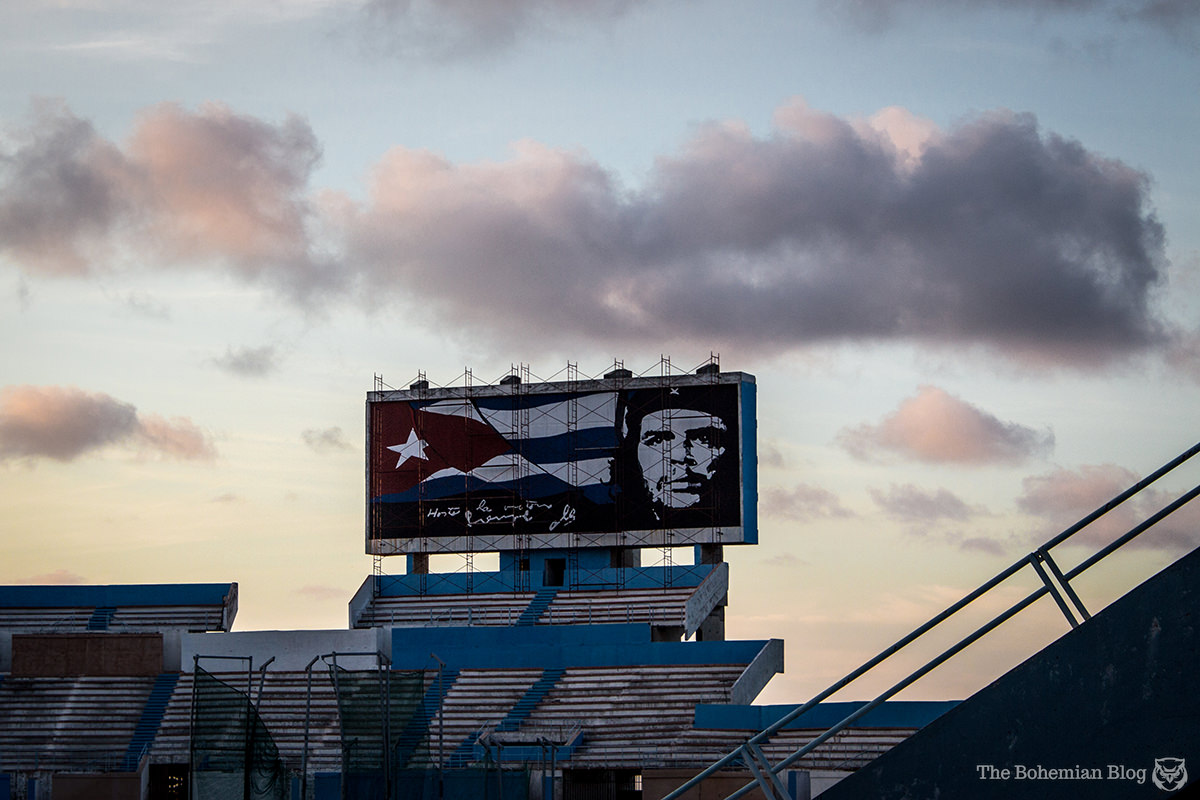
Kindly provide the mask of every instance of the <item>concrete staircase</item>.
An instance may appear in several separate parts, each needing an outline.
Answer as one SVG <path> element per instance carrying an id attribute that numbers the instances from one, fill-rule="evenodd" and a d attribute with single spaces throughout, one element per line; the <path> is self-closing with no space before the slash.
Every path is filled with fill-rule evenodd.
<path id="1" fill-rule="evenodd" d="M 512 708 L 495 730 L 501 732 L 515 731 L 542 701 L 565 673 L 565 668 L 554 668 L 544 670 L 541 676 Z"/>
<path id="2" fill-rule="evenodd" d="M 528 605 L 522 612 L 515 623 L 518 627 L 535 625 L 553 601 L 558 591 L 558 587 L 544 587 L 538 591 Z"/>
<path id="3" fill-rule="evenodd" d="M 115 607 L 97 607 L 93 611 L 88 621 L 86 630 L 90 631 L 103 631 L 107 630 L 117 610 Z"/>
<path id="4" fill-rule="evenodd" d="M 143 754 L 148 751 L 153 742 L 161 724 L 165 712 L 179 678 L 179 673 L 163 673 L 156 677 L 154 684 L 125 754 L 124 767 L 127 772 L 135 770 Z"/>
<path id="5" fill-rule="evenodd" d="M 414 757 L 430 732 L 430 723 L 442 707 L 446 697 L 453 687 L 459 676 L 459 670 L 452 668 L 444 668 L 440 680 L 435 676 L 428 687 L 416 712 L 399 736 L 395 754 L 395 763 L 398 768 L 413 766 Z"/>

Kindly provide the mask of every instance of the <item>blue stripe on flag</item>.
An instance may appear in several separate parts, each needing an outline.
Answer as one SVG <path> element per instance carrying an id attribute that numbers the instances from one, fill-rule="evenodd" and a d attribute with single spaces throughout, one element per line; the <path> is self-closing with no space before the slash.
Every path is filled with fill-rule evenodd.
<path id="1" fill-rule="evenodd" d="M 509 442 L 521 456 L 536 464 L 561 463 L 611 457 L 618 443 L 615 428 L 588 428 L 546 437 L 523 439 L 509 439 Z"/>

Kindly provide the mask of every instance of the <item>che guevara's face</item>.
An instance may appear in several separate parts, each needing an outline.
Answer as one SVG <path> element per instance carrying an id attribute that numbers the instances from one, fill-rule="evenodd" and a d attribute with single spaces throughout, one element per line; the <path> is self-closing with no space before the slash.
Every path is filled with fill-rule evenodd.
<path id="1" fill-rule="evenodd" d="M 669 409 L 649 413 L 642 420 L 637 453 L 643 477 L 652 499 L 663 506 L 673 508 L 687 508 L 697 503 L 712 481 L 717 461 L 725 451 L 722 434 L 726 431 L 726 425 L 720 418 L 704 412 L 688 409 Z"/>

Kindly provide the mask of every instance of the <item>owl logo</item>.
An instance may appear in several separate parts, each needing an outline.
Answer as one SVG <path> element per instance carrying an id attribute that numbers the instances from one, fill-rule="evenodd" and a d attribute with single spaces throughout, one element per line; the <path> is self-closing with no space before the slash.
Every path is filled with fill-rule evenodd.
<path id="1" fill-rule="evenodd" d="M 1186 783 L 1188 778 L 1184 758 L 1156 758 L 1152 778 L 1154 785 L 1164 791 L 1173 791 L 1180 788 Z"/>

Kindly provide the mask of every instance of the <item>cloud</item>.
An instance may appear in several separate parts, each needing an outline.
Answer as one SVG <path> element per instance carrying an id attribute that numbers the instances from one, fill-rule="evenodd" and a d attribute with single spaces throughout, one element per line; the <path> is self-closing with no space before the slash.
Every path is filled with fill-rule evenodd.
<path id="1" fill-rule="evenodd" d="M 102 271 L 135 253 L 164 267 L 217 264 L 248 280 L 275 280 L 277 286 L 308 290 L 330 278 L 318 264 L 308 228 L 311 215 L 306 183 L 321 154 L 309 125 L 295 116 L 276 126 L 210 103 L 191 113 L 174 104 L 161 104 L 142 112 L 124 148 L 101 138 L 91 124 L 74 116 L 62 103 L 45 100 L 35 102 L 31 124 L 0 142 L 0 252 L 7 251 L 29 274 L 78 275 Z"/>
<path id="2" fill-rule="evenodd" d="M 504 0 L 500 2 L 479 2 L 475 0 L 370 0 L 363 6 L 370 40 L 392 54 L 408 58 L 454 59 L 489 54 L 506 49 L 530 33 L 548 34 L 555 29 L 578 28 L 621 16 L 646 0 Z"/>
<path id="3" fill-rule="evenodd" d="M 1192 0 L 988 0 L 966 4 L 952 0 L 856 0 L 848 3 L 824 0 L 823 5 L 837 17 L 865 30 L 880 31 L 890 28 L 903 17 L 913 13 L 930 12 L 944 14 L 976 13 L 988 9 L 1008 10 L 1023 13 L 1032 12 L 1042 15 L 1049 13 L 1092 15 L 1123 23 L 1136 23 L 1159 29 L 1186 44 L 1194 44 L 1200 31 L 1200 7 Z"/>
<path id="4" fill-rule="evenodd" d="M 140 415 L 134 406 L 102 393 L 89 393 L 74 387 L 48 386 L 11 386 L 0 389 L 0 460 L 48 458 L 66 463 L 109 446 L 119 446 L 141 454 L 149 453 L 164 458 L 186 460 L 213 460 L 216 456 L 216 449 L 209 435 L 187 418 L 177 417 L 170 419 L 152 415 Z"/>
<path id="5" fill-rule="evenodd" d="M 1003 420 L 934 386 L 921 386 L 916 396 L 904 400 L 897 410 L 875 425 L 866 424 L 841 430 L 837 441 L 848 453 L 867 461 L 886 452 L 925 462 L 972 465 L 1021 463 L 1027 459 L 1046 455 L 1053 449 L 1054 437 L 1051 431 L 1039 432 L 1026 426 Z"/>
<path id="6" fill-rule="evenodd" d="M 1001 556 L 1006 555 L 1007 551 L 1004 545 L 994 539 L 983 537 L 967 537 L 958 541 L 959 548 L 963 550 L 981 552 L 988 555 Z"/>
<path id="7" fill-rule="evenodd" d="M 1160 27 L 1186 41 L 1194 44 L 1200 31 L 1200 6 L 1193 0 L 1126 0 L 1121 9 L 1122 16 Z"/>
<path id="8" fill-rule="evenodd" d="M 1200 383 L 1200 331 L 1180 331 L 1174 336 L 1166 354 L 1167 362 L 1180 373 L 1188 376 Z"/>
<path id="9" fill-rule="evenodd" d="M 165 418 L 152 415 L 142 415 L 139 419 L 136 437 L 139 447 L 144 451 L 149 451 L 164 457 L 185 460 L 212 460 L 216 458 L 217 452 L 210 436 L 189 419 L 182 417 Z"/>
<path id="10" fill-rule="evenodd" d="M 774 133 L 758 139 L 737 123 L 705 125 L 676 156 L 660 158 L 642 191 L 625 191 L 610 173 L 584 155 L 521 142 L 510 162 L 457 165 L 426 151 L 394 149 L 375 167 L 369 204 L 346 207 L 347 258 L 363 267 L 368 287 L 423 298 L 444 320 L 470 320 L 493 331 L 511 331 L 514 315 L 526 322 L 519 335 L 705 341 L 776 350 L 830 341 L 897 339 L 991 345 L 1024 362 L 1096 363 L 1162 344 L 1164 327 L 1152 306 L 1152 292 L 1164 277 L 1163 232 L 1148 204 L 1146 175 L 1052 134 L 1042 134 L 1032 116 L 1000 112 L 983 115 L 946 133 L 902 134 L 895 119 L 849 122 L 794 102 L 778 110 Z"/>
<path id="11" fill-rule="evenodd" d="M 1164 233 L 1150 205 L 1147 175 L 1040 128 L 1032 116 L 996 110 L 944 131 L 900 108 L 862 119 L 846 119 L 812 110 L 798 99 L 777 110 L 773 132 L 760 138 L 736 121 L 703 125 L 675 154 L 659 158 L 642 186 L 630 189 L 586 154 L 520 141 L 506 161 L 457 164 L 429 151 L 394 147 L 373 167 L 367 201 L 307 185 L 321 150 L 307 124 L 296 117 L 274 125 L 210 104 L 192 112 L 167 103 L 143 113 L 124 147 L 106 141 L 62 106 L 45 103 L 23 134 L 4 146 L 0 184 L 0 246 L 29 274 L 84 275 L 118 263 L 123 252 L 163 269 L 212 268 L 268 286 L 305 307 L 334 293 L 373 306 L 392 301 L 419 316 L 532 345 L 543 341 L 696 342 L 770 353 L 830 342 L 889 341 L 986 346 L 1024 364 L 1091 366 L 1166 346 L 1172 332 L 1154 303 L 1164 279 Z"/>
<path id="12" fill-rule="evenodd" d="M 321 453 L 352 450 L 353 446 L 346 440 L 344 431 L 338 425 L 324 429 L 307 429 L 300 434 L 304 442 L 316 452 Z"/>
<path id="13" fill-rule="evenodd" d="M 786 465 L 786 461 L 781 450 L 776 443 L 766 440 L 759 440 L 758 445 L 758 461 L 760 466 L 774 468 L 784 468 Z"/>
<path id="14" fill-rule="evenodd" d="M 322 601 L 344 599 L 347 597 L 345 589 L 328 585 L 310 584 L 301 587 L 295 590 L 296 594 L 300 595 L 308 599 L 316 601 Z"/>
<path id="15" fill-rule="evenodd" d="M 762 493 L 761 504 L 762 512 L 766 515 L 802 521 L 810 521 L 818 519 L 843 518 L 854 516 L 852 512 L 845 508 L 835 494 L 822 488 L 802 483 L 790 489 L 775 487 L 766 488 Z"/>
<path id="16" fill-rule="evenodd" d="M 1005 543 L 990 535 L 973 531 L 977 518 L 991 515 L 986 507 L 969 504 L 954 493 L 944 488 L 925 489 L 912 484 L 892 484 L 886 491 L 869 487 L 868 492 L 878 507 L 890 518 L 904 525 L 909 535 L 921 537 L 931 543 L 947 545 L 963 551 L 982 553 L 993 556 L 1004 556 L 1008 551 Z"/>
<path id="17" fill-rule="evenodd" d="M 134 316 L 154 320 L 170 320 L 171 313 L 169 307 L 164 303 L 144 293 L 130 293 L 121 300 L 123 308 Z"/>
<path id="18" fill-rule="evenodd" d="M 905 522 L 914 523 L 932 523 L 944 521 L 965 522 L 981 511 L 972 507 L 947 489 L 941 488 L 934 491 L 928 491 L 911 484 L 897 485 L 893 484 L 886 493 L 877 489 L 868 490 L 873 499 L 889 516 Z"/>
<path id="19" fill-rule="evenodd" d="M 85 583 L 85 578 L 67 569 L 60 568 L 49 572 L 14 581 L 14 583 L 21 584 L 44 585 L 75 585 Z"/>
<path id="20" fill-rule="evenodd" d="M 229 346 L 224 354 L 210 360 L 217 366 L 223 370 L 232 374 L 243 377 L 264 377 L 276 371 L 279 365 L 279 355 L 276 347 L 268 345 L 257 347 L 242 347 L 236 348 Z"/>
<path id="21" fill-rule="evenodd" d="M 1060 468 L 1024 479 L 1022 494 L 1016 502 L 1020 511 L 1042 519 L 1044 526 L 1033 534 L 1038 544 L 1079 521 L 1138 482 L 1140 476 L 1127 469 L 1113 464 L 1087 465 L 1074 469 Z M 1175 495 L 1150 487 L 1112 510 L 1074 536 L 1069 542 L 1096 548 L 1131 529 L 1175 499 Z M 1184 551 L 1200 545 L 1200 503 L 1192 501 L 1135 539 L 1129 546 Z"/>
<path id="22" fill-rule="evenodd" d="M 130 210 L 120 184 L 129 167 L 118 148 L 100 138 L 90 123 L 73 116 L 60 103 L 45 100 L 34 102 L 31 125 L 0 142 L 0 252 L 7 252 L 31 271 L 52 274 L 80 274 L 90 268 L 87 252 L 106 254 L 110 231 Z"/>

